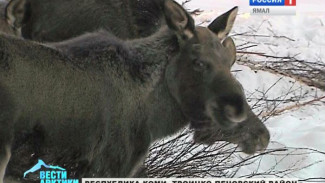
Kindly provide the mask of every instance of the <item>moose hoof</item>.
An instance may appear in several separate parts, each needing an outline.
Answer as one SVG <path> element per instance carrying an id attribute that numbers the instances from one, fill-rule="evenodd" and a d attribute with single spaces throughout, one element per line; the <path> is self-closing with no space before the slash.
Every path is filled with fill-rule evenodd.
<path id="1" fill-rule="evenodd" d="M 250 132 L 250 133 L 244 135 L 243 139 L 244 140 L 239 143 L 238 144 L 244 153 L 249 154 L 253 154 L 259 151 L 264 151 L 267 147 L 269 143 L 270 139 L 270 135 L 268 130 L 266 129 L 262 129 L 262 130 Z"/>

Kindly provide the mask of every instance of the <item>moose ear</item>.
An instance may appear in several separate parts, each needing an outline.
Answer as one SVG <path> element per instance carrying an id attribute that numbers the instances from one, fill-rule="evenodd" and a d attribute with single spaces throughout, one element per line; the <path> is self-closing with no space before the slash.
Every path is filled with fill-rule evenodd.
<path id="1" fill-rule="evenodd" d="M 166 22 L 169 28 L 176 32 L 177 36 L 183 39 L 183 40 L 187 40 L 193 37 L 194 35 L 195 26 L 193 18 L 189 15 L 183 7 L 174 1 L 172 0 L 165 0 L 164 5 L 164 13 L 166 20 Z"/>
<path id="2" fill-rule="evenodd" d="M 237 6 L 220 16 L 215 19 L 208 27 L 212 32 L 216 33 L 220 40 L 222 40 L 227 37 L 227 36 L 231 30 L 235 21 L 238 12 L 238 8 Z"/>
<path id="3" fill-rule="evenodd" d="M 16 30 L 20 30 L 25 19 L 26 11 L 26 0 L 11 0 L 6 7 L 5 14 L 6 19 L 9 25 Z"/>
<path id="4" fill-rule="evenodd" d="M 229 37 L 225 39 L 222 44 L 223 44 L 223 45 L 228 51 L 230 57 L 229 58 L 230 66 L 231 66 L 235 63 L 236 59 L 236 47 L 234 42 L 232 38 L 230 37 Z"/>

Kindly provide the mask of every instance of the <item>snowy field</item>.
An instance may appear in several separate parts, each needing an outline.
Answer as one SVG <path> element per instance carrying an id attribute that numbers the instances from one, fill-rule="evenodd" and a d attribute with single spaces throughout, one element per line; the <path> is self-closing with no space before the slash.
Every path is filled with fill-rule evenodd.
<path id="1" fill-rule="evenodd" d="M 235 65 L 233 69 L 236 76 L 244 86 L 248 97 L 252 105 L 262 99 L 270 104 L 275 101 L 286 101 L 276 104 L 278 109 L 290 108 L 285 110 L 278 115 L 270 118 L 265 122 L 271 134 L 271 142 L 268 149 L 274 149 L 284 147 L 307 148 L 282 160 L 273 155 L 266 155 L 258 162 L 243 168 L 235 175 L 239 177 L 253 173 L 264 172 L 270 169 L 275 165 L 277 171 L 285 170 L 295 167 L 303 167 L 316 163 L 316 165 L 296 171 L 286 176 L 291 177 L 297 177 L 301 179 L 325 177 L 325 161 L 325 155 L 320 153 L 312 154 L 306 153 L 308 148 L 325 152 L 325 99 L 295 108 L 290 107 L 325 96 L 325 92 L 313 87 L 308 86 L 291 78 L 263 71 L 254 71 L 245 66 L 239 65 Z M 304 0 L 297 1 L 297 16 L 250 16 L 249 11 L 248 1 L 240 0 L 193 0 L 185 6 L 191 10 L 199 8 L 205 11 L 196 17 L 196 23 L 202 25 L 206 25 L 217 16 L 235 6 L 239 6 L 240 11 L 232 32 L 237 46 L 248 42 L 251 44 L 257 43 L 259 45 L 245 49 L 245 51 L 262 53 L 282 57 L 293 57 L 310 62 L 320 63 L 325 64 L 325 0 Z M 257 55 L 246 55 L 244 59 L 263 62 L 272 62 L 272 59 L 266 59 Z M 267 107 L 272 108 L 273 105 L 266 104 L 254 109 L 257 112 L 265 113 Z M 299 98 L 299 102 L 292 100 Z M 248 35 L 261 35 L 259 36 L 247 36 Z"/>

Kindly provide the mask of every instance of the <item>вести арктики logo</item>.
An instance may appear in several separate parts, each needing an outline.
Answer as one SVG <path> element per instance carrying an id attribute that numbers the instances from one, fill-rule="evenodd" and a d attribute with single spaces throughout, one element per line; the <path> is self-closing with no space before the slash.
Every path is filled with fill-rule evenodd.
<path id="1" fill-rule="evenodd" d="M 26 178 L 27 175 L 34 172 L 39 171 L 39 175 L 40 183 L 79 183 L 79 180 L 77 179 L 68 179 L 67 176 L 67 172 L 65 169 L 58 166 L 48 165 L 43 161 L 39 159 L 37 164 L 25 172 L 24 173 L 23 177 Z M 44 171 L 44 168 L 48 170 Z"/>

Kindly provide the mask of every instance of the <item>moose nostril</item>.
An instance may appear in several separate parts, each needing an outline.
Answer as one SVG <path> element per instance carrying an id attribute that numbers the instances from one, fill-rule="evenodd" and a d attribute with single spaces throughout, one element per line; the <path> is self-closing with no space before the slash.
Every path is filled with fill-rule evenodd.
<path id="1" fill-rule="evenodd" d="M 231 121 L 237 123 L 243 122 L 247 117 L 247 112 L 246 114 L 245 110 L 240 110 L 234 106 L 230 105 L 226 105 L 224 108 L 225 116 Z"/>

